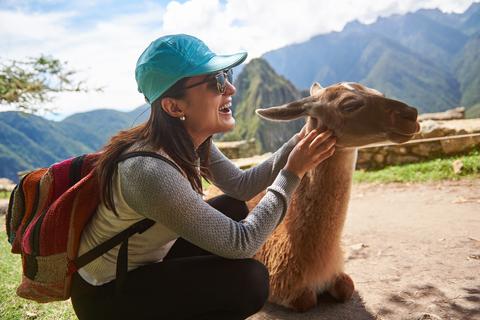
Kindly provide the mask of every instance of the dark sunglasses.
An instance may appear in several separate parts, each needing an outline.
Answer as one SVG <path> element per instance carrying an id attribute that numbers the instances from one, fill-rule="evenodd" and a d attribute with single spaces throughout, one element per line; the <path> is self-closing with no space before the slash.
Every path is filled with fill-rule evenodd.
<path id="1" fill-rule="evenodd" d="M 225 93 L 227 85 L 226 80 L 231 84 L 233 83 L 233 72 L 232 68 L 227 70 L 223 70 L 213 75 L 209 76 L 208 75 L 205 79 L 201 81 L 182 88 L 181 89 L 181 90 L 185 90 L 194 87 L 198 86 L 205 83 L 211 83 L 216 82 L 216 89 L 218 93 L 223 95 Z"/>

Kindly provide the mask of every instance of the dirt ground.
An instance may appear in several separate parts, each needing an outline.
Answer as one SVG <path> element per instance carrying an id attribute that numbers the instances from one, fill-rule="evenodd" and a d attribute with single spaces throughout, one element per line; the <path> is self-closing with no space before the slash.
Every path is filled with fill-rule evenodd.
<path id="1" fill-rule="evenodd" d="M 262 311 L 253 316 L 249 320 L 297 319 L 302 320 L 369 320 L 406 319 L 410 320 L 449 319 L 480 320 L 480 179 L 434 183 L 374 185 L 360 184 L 354 186 L 343 237 L 346 261 L 345 270 L 355 281 L 356 290 L 353 299 L 343 304 L 335 302 L 327 296 L 321 296 L 319 306 L 308 312 L 300 314 L 267 303 Z"/>
<path id="2" fill-rule="evenodd" d="M 277 306 L 267 304 L 261 312 L 249 318 L 249 320 L 292 319 L 352 320 L 377 319 L 462 319 L 469 320 L 480 319 L 480 179 L 416 184 L 354 185 L 343 238 L 346 262 L 345 271 L 354 279 L 356 290 L 353 299 L 346 303 L 336 303 L 327 296 L 321 296 L 319 307 L 302 314 L 296 314 Z"/>

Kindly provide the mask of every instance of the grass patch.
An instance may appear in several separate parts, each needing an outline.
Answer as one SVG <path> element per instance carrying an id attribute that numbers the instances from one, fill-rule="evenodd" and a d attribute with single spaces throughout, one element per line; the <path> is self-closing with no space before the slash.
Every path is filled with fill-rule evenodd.
<path id="1" fill-rule="evenodd" d="M 211 185 L 208 181 L 203 178 L 202 179 L 202 186 L 203 190 L 205 190 Z"/>
<path id="2" fill-rule="evenodd" d="M 11 192 L 1 191 L 0 192 L 0 199 L 9 199 L 10 197 Z"/>
<path id="3" fill-rule="evenodd" d="M 5 320 L 33 319 L 37 320 L 66 319 L 77 319 L 73 311 L 70 301 L 57 302 L 45 304 L 41 304 L 21 298 L 16 295 L 16 290 L 21 278 L 21 260 L 19 255 L 10 253 L 11 248 L 6 236 L 5 229 L 5 216 L 0 216 L 0 257 L 0 319 Z"/>
<path id="4" fill-rule="evenodd" d="M 70 301 L 41 304 L 18 297 L 15 292 L 21 278 L 21 265 L 20 256 L 9 253 L 11 248 L 6 238 L 5 227 L 5 216 L 0 216 L 0 223 L 0 275 L 0 319 L 5 320 L 32 319 L 38 320 L 63 319 L 76 319 Z M 463 178 L 480 177 L 480 151 L 476 150 L 465 156 L 459 156 L 428 161 L 421 163 L 393 166 L 373 171 L 355 171 L 354 176 L 354 183 L 370 182 L 386 183 L 393 182 L 417 182 L 447 180 L 457 180 Z M 454 174 L 452 167 L 452 162 L 458 159 L 462 160 L 464 166 L 461 174 Z M 208 183 L 202 179 L 204 189 L 208 187 Z"/>
<path id="5" fill-rule="evenodd" d="M 466 118 L 479 118 L 480 116 L 480 103 L 477 103 L 466 110 L 465 113 Z"/>
<path id="6" fill-rule="evenodd" d="M 478 177 L 480 174 L 480 150 L 475 150 L 464 156 L 457 156 L 446 158 L 441 158 L 419 163 L 391 166 L 378 170 L 368 170 L 370 171 L 357 170 L 354 174 L 353 180 L 355 183 L 370 182 L 386 183 L 397 182 L 420 182 L 446 180 L 456 180 L 464 178 Z M 463 168 L 460 174 L 455 174 L 452 165 L 455 160 L 461 160 L 463 163 Z"/>

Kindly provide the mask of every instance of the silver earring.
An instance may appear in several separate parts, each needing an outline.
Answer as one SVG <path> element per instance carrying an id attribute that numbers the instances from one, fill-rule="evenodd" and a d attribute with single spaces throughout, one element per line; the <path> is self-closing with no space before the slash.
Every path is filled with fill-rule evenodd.
<path id="1" fill-rule="evenodd" d="M 185 119 L 186 119 L 184 115 L 183 115 L 179 118 L 181 121 L 185 121 Z"/>

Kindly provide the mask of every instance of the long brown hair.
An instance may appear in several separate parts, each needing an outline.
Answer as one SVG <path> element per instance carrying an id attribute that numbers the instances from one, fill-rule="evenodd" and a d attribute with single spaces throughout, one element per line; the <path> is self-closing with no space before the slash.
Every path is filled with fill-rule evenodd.
<path id="1" fill-rule="evenodd" d="M 181 90 L 188 78 L 183 78 L 177 82 L 165 92 L 162 96 L 151 103 L 151 111 L 149 119 L 144 123 L 130 129 L 121 131 L 110 139 L 110 141 L 104 146 L 102 150 L 96 166 L 96 173 L 99 180 L 100 190 L 100 199 L 104 202 L 106 207 L 118 215 L 114 205 L 113 192 L 113 178 L 117 165 L 117 158 L 135 143 L 139 143 L 140 147 L 148 146 L 156 150 L 162 148 L 186 174 L 188 180 L 195 191 L 202 194 L 202 177 L 208 180 L 209 174 L 208 168 L 209 158 L 209 153 L 213 137 L 209 137 L 196 151 L 190 136 L 186 130 L 181 120 L 171 116 L 163 110 L 160 99 L 168 97 L 179 99 L 184 96 L 184 91 Z M 200 172 L 197 170 L 196 161 L 200 157 Z"/>

